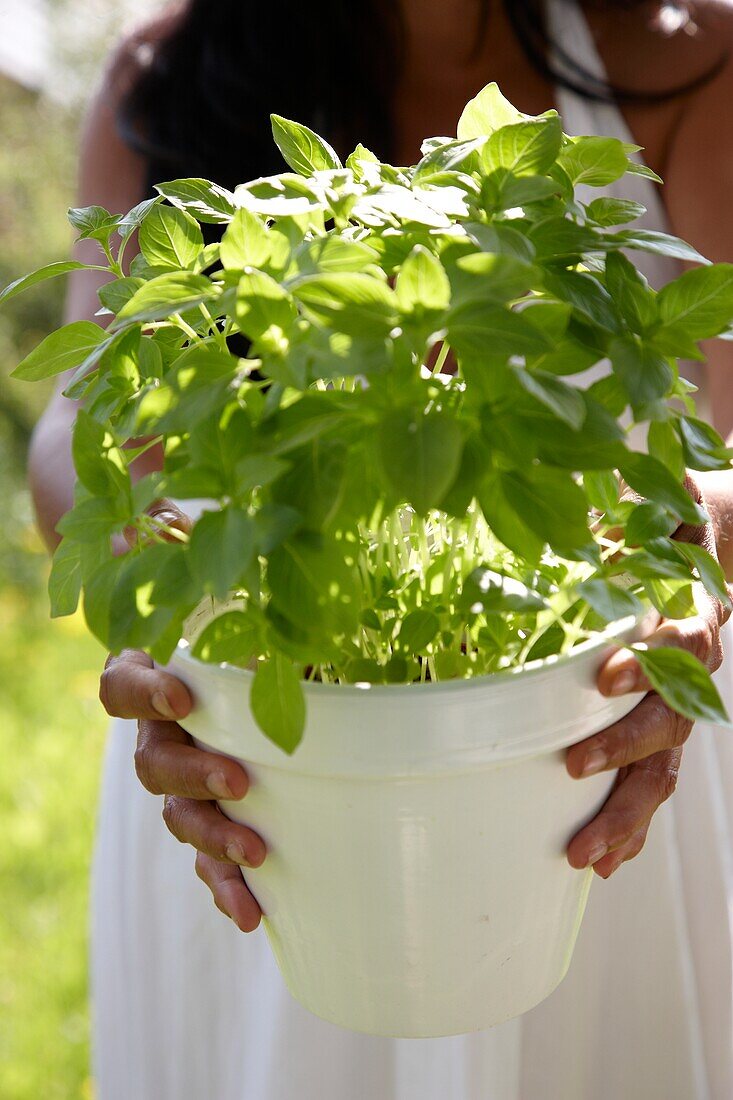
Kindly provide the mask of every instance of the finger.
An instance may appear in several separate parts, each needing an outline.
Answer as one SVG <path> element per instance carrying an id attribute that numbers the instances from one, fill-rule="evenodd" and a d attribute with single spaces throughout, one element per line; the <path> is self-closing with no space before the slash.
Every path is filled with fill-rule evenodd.
<path id="1" fill-rule="evenodd" d="M 694 722 L 673 711 L 656 693 L 652 692 L 645 696 L 636 708 L 618 722 L 569 749 L 566 758 L 566 766 L 569 773 L 574 779 L 581 779 L 602 771 L 625 767 L 659 752 L 681 746 L 686 741 Z"/>
<path id="2" fill-rule="evenodd" d="M 100 699 L 108 714 L 114 717 L 163 720 L 175 721 L 186 716 L 191 710 L 193 703 L 187 688 L 173 676 L 153 666 L 152 658 L 140 651 L 127 649 L 119 655 L 108 657 L 100 683 Z"/>
<path id="3" fill-rule="evenodd" d="M 711 671 L 716 670 L 722 662 L 723 654 L 719 628 L 725 620 L 727 613 L 718 600 L 701 593 L 698 602 L 699 614 L 686 619 L 676 620 L 665 620 L 645 641 L 647 647 L 675 646 L 686 650 L 699 659 Z M 618 649 L 605 661 L 597 675 L 597 687 L 604 696 L 618 696 L 631 693 L 651 690 L 651 685 L 643 673 L 633 651 L 629 649 Z"/>
<path id="4" fill-rule="evenodd" d="M 682 751 L 678 748 L 659 753 L 632 765 L 620 775 L 619 780 L 598 815 L 575 835 L 568 846 L 567 857 L 571 866 L 578 869 L 596 865 L 608 855 L 633 842 L 633 838 L 646 827 L 659 806 L 670 797 L 676 786 Z"/>
<path id="5" fill-rule="evenodd" d="M 217 860 L 247 867 L 259 867 L 264 862 L 267 852 L 264 842 L 254 831 L 246 826 L 230 821 L 213 802 L 203 802 L 166 795 L 163 811 L 163 817 L 169 830 L 180 842 L 189 844 Z"/>
<path id="6" fill-rule="evenodd" d="M 135 766 L 138 777 L 147 790 L 156 795 L 167 794 L 189 799 L 208 800 L 215 798 L 230 800 L 241 800 L 247 792 L 250 783 L 246 772 L 239 764 L 227 757 L 195 748 L 184 730 L 172 722 L 140 721 Z"/>
<path id="7" fill-rule="evenodd" d="M 257 902 L 247 887 L 238 868 L 229 864 L 221 863 L 202 853 L 198 853 L 196 859 L 196 874 L 211 890 L 217 908 L 236 923 L 242 932 L 253 932 L 260 923 L 261 911 Z"/>
<path id="8" fill-rule="evenodd" d="M 192 521 L 174 502 L 167 498 L 161 498 L 153 503 L 146 511 L 148 516 L 153 519 L 160 530 L 161 537 L 168 541 L 175 541 L 175 536 L 164 529 L 169 528 L 188 535 L 192 527 Z M 129 526 L 124 529 L 124 537 L 130 546 L 136 545 L 138 537 L 138 532 L 135 527 Z"/>
<path id="9" fill-rule="evenodd" d="M 649 823 L 637 831 L 626 843 L 597 862 L 593 866 L 594 872 L 604 879 L 610 878 L 619 868 L 623 863 L 629 861 L 639 855 L 643 848 L 648 834 Z"/>

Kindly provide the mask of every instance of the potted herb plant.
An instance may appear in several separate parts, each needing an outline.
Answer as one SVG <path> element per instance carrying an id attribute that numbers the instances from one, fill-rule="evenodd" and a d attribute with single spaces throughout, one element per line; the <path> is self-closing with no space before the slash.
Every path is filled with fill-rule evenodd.
<path id="1" fill-rule="evenodd" d="M 252 780 L 246 801 L 221 807 L 262 834 L 270 855 L 246 880 L 263 908 L 269 938 L 292 993 L 317 1014 L 356 1030 L 423 1037 L 474 1030 L 525 1011 L 551 991 L 567 969 L 592 874 L 571 871 L 562 856 L 568 837 L 602 804 L 613 778 L 605 774 L 576 784 L 565 775 L 561 750 L 620 718 L 637 700 L 600 698 L 593 675 L 610 644 L 634 644 L 647 677 L 666 700 L 689 717 L 726 718 L 704 666 L 682 650 L 639 646 L 648 615 L 687 616 L 698 583 L 728 602 L 721 568 L 702 548 L 670 539 L 677 526 L 707 518 L 683 488 L 684 470 L 728 469 L 731 453 L 696 413 L 676 357 L 700 357 L 698 341 L 728 331 L 733 321 L 732 264 L 711 265 L 676 237 L 627 227 L 643 211 L 636 203 L 603 197 L 586 204 L 575 198 L 575 185 L 605 186 L 628 173 L 650 174 L 617 139 L 565 136 L 557 113 L 525 117 L 490 84 L 464 109 L 455 139 L 428 138 L 415 168 L 393 167 L 359 145 L 343 166 L 332 147 L 307 128 L 273 115 L 273 133 L 290 171 L 242 184 L 234 193 L 199 178 L 169 182 L 124 217 L 97 207 L 69 212 L 80 237 L 98 240 L 111 280 L 100 289 L 102 324 L 75 321 L 51 335 L 18 366 L 15 377 L 33 380 L 76 369 L 65 393 L 82 401 L 72 438 L 78 482 L 74 507 L 63 519 L 50 582 L 53 615 L 72 614 L 81 594 L 89 629 L 112 651 L 141 646 L 191 686 L 198 704 L 185 725 L 199 744 L 244 762 Z M 627 257 L 637 250 L 667 253 L 699 264 L 656 293 Z M 181 500 L 197 517 L 189 535 L 164 528 L 145 511 L 162 494 Z M 129 464 L 154 443 L 164 448 L 163 469 L 133 482 Z M 3 297 L 83 264 L 55 264 L 8 287 Z M 139 537 L 129 554 L 115 557 L 112 538 L 130 526 Z M 610 359 L 608 376 L 584 386 L 585 371 Z M 200 223 L 220 225 L 222 242 L 205 245 Z M 630 445 L 639 426 L 648 434 L 643 451 Z M 141 250 L 127 265 L 135 233 Z"/>

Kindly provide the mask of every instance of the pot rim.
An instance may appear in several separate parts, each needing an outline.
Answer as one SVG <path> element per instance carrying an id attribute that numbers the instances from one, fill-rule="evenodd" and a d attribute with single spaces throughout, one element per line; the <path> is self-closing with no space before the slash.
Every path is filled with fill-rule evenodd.
<path id="1" fill-rule="evenodd" d="M 517 678 L 530 679 L 542 673 L 569 665 L 611 645 L 619 635 L 644 627 L 642 634 L 650 633 L 660 618 L 656 610 L 652 606 L 635 615 L 630 615 L 607 625 L 604 630 L 598 632 L 566 653 L 536 659 L 522 666 L 468 678 L 457 678 L 435 682 L 376 684 L 365 682 L 349 684 L 337 684 L 300 680 L 305 695 L 337 696 L 342 697 L 393 696 L 412 690 L 429 691 L 436 695 L 460 694 L 468 690 L 498 688 Z M 251 683 L 256 672 L 224 662 L 205 662 L 193 656 L 189 642 L 181 638 L 171 658 L 225 678 L 238 678 L 244 683 Z M 618 648 L 625 648 L 625 643 L 620 640 Z"/>

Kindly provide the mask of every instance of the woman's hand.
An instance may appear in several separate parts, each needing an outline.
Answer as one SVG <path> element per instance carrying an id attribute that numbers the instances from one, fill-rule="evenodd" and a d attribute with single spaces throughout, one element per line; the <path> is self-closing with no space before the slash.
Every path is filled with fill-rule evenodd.
<path id="1" fill-rule="evenodd" d="M 129 650 L 108 659 L 100 683 L 100 699 L 110 716 L 138 720 L 138 737 L 135 758 L 136 772 L 144 787 L 154 795 L 164 795 L 163 818 L 175 838 L 197 849 L 196 872 L 211 890 L 217 907 L 245 932 L 253 931 L 259 925 L 261 910 L 244 883 L 239 867 L 260 867 L 266 855 L 265 843 L 253 830 L 228 820 L 213 800 L 240 800 L 247 794 L 248 778 L 244 769 L 229 758 L 198 750 L 177 721 L 191 711 L 192 700 L 186 687 L 172 676 L 154 667 L 150 657 L 139 651 Z M 171 501 L 163 498 L 148 509 L 148 514 L 164 528 L 189 532 L 192 521 Z M 135 543 L 136 531 L 125 531 L 127 544 Z"/>
<path id="2" fill-rule="evenodd" d="M 684 744 L 694 723 L 674 711 L 652 690 L 631 650 L 619 650 L 612 654 L 599 671 L 597 682 L 600 692 L 607 697 L 643 691 L 649 692 L 633 711 L 621 721 L 569 749 L 566 767 L 573 778 L 579 779 L 602 771 L 620 769 L 613 791 L 599 814 L 570 841 L 567 854 L 570 865 L 578 869 L 590 866 L 605 880 L 625 861 L 634 858 L 642 849 L 653 814 L 675 789 Z M 695 586 L 698 615 L 684 620 L 665 620 L 645 642 L 650 646 L 676 646 L 688 650 L 714 672 L 723 660 L 720 629 L 732 612 L 699 585 Z M 714 526 L 710 523 L 699 527 L 682 526 L 675 535 L 676 539 L 701 545 L 717 558 Z M 685 486 L 696 501 L 704 506 L 702 491 L 688 475 Z"/>
<path id="3" fill-rule="evenodd" d="M 248 778 L 243 768 L 226 757 L 198 750 L 175 719 L 186 717 L 193 704 L 185 685 L 170 675 L 153 667 L 150 657 L 138 651 L 129 650 L 108 659 L 101 681 L 100 698 L 110 716 L 138 719 L 138 736 L 135 763 L 138 778 L 150 793 L 164 796 L 163 816 L 168 828 L 178 840 L 197 849 L 196 872 L 211 890 L 217 907 L 247 933 L 259 925 L 261 910 L 246 886 L 239 867 L 260 867 L 266 855 L 265 843 L 253 830 L 228 820 L 219 810 L 214 799 L 240 800 L 247 794 Z"/>

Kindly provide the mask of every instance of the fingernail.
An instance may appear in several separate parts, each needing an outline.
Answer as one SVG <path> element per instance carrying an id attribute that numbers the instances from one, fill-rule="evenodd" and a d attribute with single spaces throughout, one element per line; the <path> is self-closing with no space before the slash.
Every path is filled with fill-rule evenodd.
<path id="1" fill-rule="evenodd" d="M 586 867 L 590 867 L 592 866 L 606 855 L 608 851 L 608 848 L 606 844 L 601 843 L 592 848 L 587 860 Z"/>
<path id="2" fill-rule="evenodd" d="M 244 853 L 244 851 L 238 843 L 232 841 L 226 848 L 226 854 L 228 859 L 241 866 L 250 867 L 251 865 Z"/>
<path id="3" fill-rule="evenodd" d="M 603 770 L 607 766 L 608 760 L 607 754 L 602 749 L 594 749 L 588 755 L 582 769 L 581 776 L 586 777 L 595 774 Z"/>
<path id="4" fill-rule="evenodd" d="M 177 716 L 167 698 L 161 690 L 153 694 L 151 701 L 154 708 L 159 715 L 169 720 L 176 720 Z"/>
<path id="5" fill-rule="evenodd" d="M 213 772 L 207 778 L 206 783 L 206 787 L 215 798 L 224 799 L 233 799 L 233 793 L 230 788 L 223 772 Z"/>
<path id="6" fill-rule="evenodd" d="M 618 674 L 612 682 L 610 689 L 610 696 L 617 696 L 622 695 L 632 690 L 636 681 L 636 677 L 634 673 L 628 670 L 625 670 Z"/>

